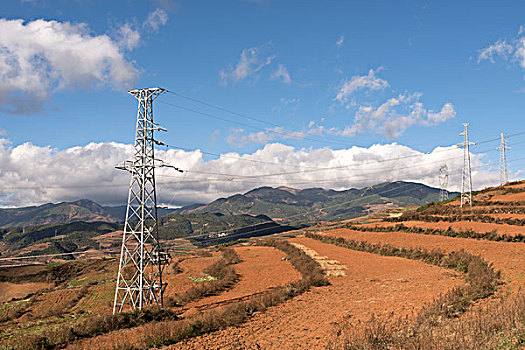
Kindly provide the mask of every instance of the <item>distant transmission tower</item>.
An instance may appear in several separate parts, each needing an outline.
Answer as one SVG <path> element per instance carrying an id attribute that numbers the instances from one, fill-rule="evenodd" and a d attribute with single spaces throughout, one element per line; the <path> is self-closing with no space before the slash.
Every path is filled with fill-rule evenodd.
<path id="1" fill-rule="evenodd" d="M 469 149 L 470 145 L 474 145 L 474 143 L 469 142 L 468 129 L 469 123 L 463 123 L 464 128 L 464 132 L 459 135 L 463 137 L 463 143 L 457 145 L 463 147 L 464 151 L 464 162 L 462 174 L 461 197 L 460 204 L 461 208 L 462 206 L 467 203 L 472 207 L 472 179 L 471 172 L 470 153 Z"/>
<path id="2" fill-rule="evenodd" d="M 503 185 L 502 186 L 508 182 L 508 178 L 506 160 L 506 149 L 510 149 L 511 148 L 506 145 L 505 134 L 501 132 L 501 143 L 500 147 L 496 148 L 500 150 L 500 185 Z"/>
<path id="3" fill-rule="evenodd" d="M 138 107 L 137 122 L 133 158 L 125 162 L 116 168 L 129 171 L 131 175 L 128 200 L 114 302 L 113 313 L 122 311 L 127 304 L 131 309 L 141 309 L 147 306 L 158 305 L 163 306 L 163 294 L 167 284 L 163 282 L 162 275 L 164 268 L 168 261 L 168 255 L 161 250 L 158 238 L 158 228 L 155 181 L 155 168 L 167 166 L 161 161 L 154 158 L 154 144 L 164 144 L 154 139 L 154 131 L 167 131 L 153 121 L 153 100 L 166 91 L 160 88 L 151 88 L 130 91 L 128 92 L 139 100 Z"/>
<path id="4" fill-rule="evenodd" d="M 449 199 L 449 197 L 447 189 L 446 189 L 448 185 L 448 176 L 449 178 L 448 171 L 448 166 L 445 164 L 440 167 L 439 172 L 440 193 L 439 197 L 439 201 L 443 201 Z"/>

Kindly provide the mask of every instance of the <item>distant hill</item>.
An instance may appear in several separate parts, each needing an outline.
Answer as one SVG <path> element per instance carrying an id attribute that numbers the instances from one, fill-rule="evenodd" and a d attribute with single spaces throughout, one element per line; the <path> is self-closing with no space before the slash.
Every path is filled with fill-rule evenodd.
<path id="1" fill-rule="evenodd" d="M 298 227 L 302 227 L 320 220 L 331 221 L 361 216 L 377 210 L 409 206 L 418 206 L 437 200 L 439 196 L 439 189 L 417 183 L 405 182 L 391 182 L 365 188 L 340 191 L 311 188 L 302 190 L 285 187 L 263 187 L 252 190 L 246 193 L 218 199 L 207 205 L 196 204 L 173 210 L 159 209 L 159 239 L 164 240 L 192 236 L 191 241 L 199 245 L 217 244 L 240 238 L 257 236 L 286 231 Z M 0 209 L 0 230 L 0 255 L 8 255 L 20 253 L 24 249 L 37 245 L 41 249 L 38 253 L 66 253 L 74 251 L 99 248 L 100 243 L 96 238 L 100 235 L 122 229 L 126 206 L 105 207 L 88 200 L 12 209 Z M 121 240 L 117 239 L 109 248 L 118 249 Z M 23 254 L 32 254 L 32 247 Z"/>
<path id="2" fill-rule="evenodd" d="M 172 213 L 185 214 L 219 213 L 225 215 L 249 215 L 255 217 L 264 214 L 278 223 L 304 224 L 310 221 L 347 219 L 363 215 L 384 208 L 408 206 L 419 206 L 438 199 L 440 190 L 418 183 L 396 181 L 358 189 L 351 189 L 340 191 L 322 189 L 322 188 L 295 189 L 287 187 L 260 187 L 246 193 L 218 199 L 208 204 L 192 204 L 179 209 L 158 209 L 159 218 Z M 83 199 L 77 201 L 20 208 L 0 209 L 0 227 L 10 227 L 43 225 L 78 222 L 104 222 L 113 223 L 125 221 L 126 206 L 102 206 L 90 200 Z"/>
<path id="3" fill-rule="evenodd" d="M 263 187 L 252 190 L 244 194 L 238 194 L 225 198 L 218 199 L 209 204 L 198 207 L 184 208 L 177 211 L 182 214 L 197 213 L 220 213 L 226 215 L 234 215 L 247 214 L 255 216 L 260 215 L 266 215 L 277 222 L 286 218 L 285 222 L 296 223 L 308 221 L 346 219 L 360 216 L 379 209 L 392 207 L 419 206 L 439 199 L 439 189 L 418 183 L 395 181 L 359 189 L 353 189 L 338 191 L 319 188 L 311 188 L 300 190 L 287 187 Z M 451 197 L 457 193 L 450 193 Z"/>
<path id="4" fill-rule="evenodd" d="M 7 227 L 0 230 L 0 256 L 68 253 L 101 248 L 103 244 L 106 249 L 117 251 L 121 243 L 121 233 L 117 232 L 117 239 L 106 237 L 100 241 L 100 236 L 123 229 L 123 224 L 95 221 L 93 222 L 75 222 L 59 224 L 41 225 L 18 227 Z M 279 225 L 266 216 L 234 215 L 227 215 L 210 213 L 182 214 L 173 213 L 159 218 L 159 237 L 161 241 L 191 236 L 191 241 L 198 246 L 222 243 L 247 237 L 259 236 L 286 231 L 295 228 L 287 225 Z M 66 255 L 67 259 L 72 258 Z"/>
<path id="5" fill-rule="evenodd" d="M 125 221 L 126 205 L 113 207 L 107 206 L 102 206 L 92 201 L 86 199 L 82 199 L 72 202 L 64 202 L 56 204 L 49 203 L 39 206 L 35 206 L 16 208 L 0 209 L 0 227 L 28 226 L 37 225 L 45 225 L 59 223 L 69 223 L 82 221 L 85 222 L 94 222 L 101 221 L 113 223 Z M 169 209 L 158 209 L 159 217 L 174 211 Z"/>

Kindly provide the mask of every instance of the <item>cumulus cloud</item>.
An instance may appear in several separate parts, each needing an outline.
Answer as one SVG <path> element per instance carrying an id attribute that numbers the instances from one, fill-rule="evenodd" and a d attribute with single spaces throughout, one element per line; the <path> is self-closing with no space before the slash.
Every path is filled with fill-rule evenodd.
<path id="1" fill-rule="evenodd" d="M 423 105 L 419 100 L 422 95 L 418 93 L 406 95 L 401 94 L 396 97 L 389 99 L 377 107 L 371 106 L 360 106 L 355 114 L 354 123 L 348 131 L 348 136 L 353 135 L 358 132 L 366 132 L 381 133 L 392 139 L 398 137 L 408 128 L 415 125 L 429 126 L 439 124 L 455 117 L 456 113 L 454 107 L 451 103 L 446 103 L 439 112 L 425 109 Z"/>
<path id="2" fill-rule="evenodd" d="M 167 12 L 163 9 L 159 8 L 157 8 L 147 16 L 146 20 L 143 23 L 143 28 L 150 31 L 154 32 L 158 32 L 160 27 L 166 25 L 168 21 L 168 16 Z"/>
<path id="3" fill-rule="evenodd" d="M 283 64 L 279 64 L 278 69 L 271 75 L 270 79 L 275 80 L 279 80 L 286 84 L 291 84 L 292 81 L 289 73 L 287 69 Z"/>
<path id="4" fill-rule="evenodd" d="M 438 186 L 438 172 L 440 165 L 447 164 L 450 172 L 449 190 L 458 190 L 461 182 L 462 150 L 454 146 L 437 148 L 426 154 L 398 144 L 374 145 L 368 148 L 353 147 L 336 151 L 329 148 L 312 149 L 296 148 L 273 142 L 250 154 L 226 153 L 217 159 L 205 161 L 200 151 L 169 150 L 156 152 L 158 157 L 187 171 L 184 175 L 161 167 L 157 173 L 158 199 L 164 205 L 183 205 L 198 202 L 208 202 L 217 198 L 245 192 L 260 186 L 288 186 L 296 188 L 321 187 L 340 190 L 355 187 L 360 188 L 386 181 L 400 180 L 421 182 L 433 186 Z M 88 198 L 103 204 L 126 204 L 130 175 L 113 167 L 122 160 L 131 157 L 133 146 L 117 143 L 91 143 L 85 146 L 59 150 L 27 143 L 14 147 L 4 138 L 0 140 L 0 206 L 21 206 Z M 498 172 L 484 170 L 483 156 L 472 154 L 474 188 L 480 188 L 498 183 Z"/>
<path id="5" fill-rule="evenodd" d="M 137 77 L 137 71 L 125 57 L 119 44 L 106 35 L 92 35 L 86 24 L 74 24 L 67 22 L 48 21 L 41 19 L 25 23 L 22 19 L 12 20 L 0 19 L 0 112 L 16 114 L 28 114 L 37 112 L 49 98 L 53 92 L 61 89 L 94 86 L 111 86 L 115 88 L 130 88 Z M 126 45 L 133 46 L 135 39 L 128 37 Z"/>
<path id="6" fill-rule="evenodd" d="M 398 137 L 407 129 L 415 125 L 424 126 L 430 126 L 437 125 L 455 117 L 456 113 L 452 103 L 448 102 L 443 105 L 440 111 L 427 110 L 421 101 L 422 94 L 417 92 L 398 94 L 379 104 L 375 102 L 367 102 L 355 96 L 358 90 L 369 90 L 373 91 L 384 90 L 390 86 L 388 82 L 375 74 L 382 69 L 381 67 L 375 70 L 371 69 L 367 75 L 357 75 L 348 80 L 343 81 L 334 99 L 347 110 L 355 111 L 353 123 L 342 129 L 334 128 L 326 129 L 321 131 L 341 136 L 353 136 L 357 133 L 370 132 L 384 135 L 391 139 Z"/>
<path id="7" fill-rule="evenodd" d="M 375 69 L 377 70 L 370 69 L 368 75 L 364 75 L 360 76 L 359 75 L 353 76 L 350 80 L 346 80 L 342 82 L 340 89 L 335 98 L 338 102 L 343 103 L 347 102 L 350 96 L 359 90 L 365 89 L 372 90 L 382 90 L 388 87 L 389 85 L 387 81 L 383 79 L 376 76 L 376 74 L 381 68 Z"/>
<path id="8" fill-rule="evenodd" d="M 260 47 L 253 47 L 251 48 L 243 49 L 239 59 L 235 66 L 231 66 L 228 68 L 219 72 L 220 78 L 223 85 L 227 85 L 230 82 L 237 82 L 253 76 L 256 73 L 269 64 L 275 59 L 275 55 L 263 57 L 264 58 L 259 57 L 261 49 Z"/>

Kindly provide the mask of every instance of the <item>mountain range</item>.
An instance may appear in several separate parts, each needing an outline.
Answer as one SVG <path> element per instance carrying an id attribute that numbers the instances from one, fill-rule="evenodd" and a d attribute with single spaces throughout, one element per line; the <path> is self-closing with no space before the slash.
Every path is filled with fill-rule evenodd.
<path id="1" fill-rule="evenodd" d="M 88 199 L 83 199 L 72 202 L 49 203 L 38 206 L 33 206 L 17 208 L 8 208 L 0 209 L 0 227 L 28 226 L 37 225 L 45 225 L 59 223 L 68 223 L 81 221 L 88 222 L 96 222 L 100 221 L 112 223 L 124 221 L 126 210 L 126 205 L 118 206 L 102 206 Z M 158 208 L 158 212 L 159 216 L 164 216 L 175 210 Z"/>
<path id="2" fill-rule="evenodd" d="M 286 187 L 260 187 L 243 194 L 238 194 L 225 198 L 220 198 L 208 204 L 194 204 L 177 209 L 158 209 L 159 218 L 173 213 L 182 214 L 217 213 L 225 215 L 248 215 L 255 216 L 264 215 L 279 223 L 289 223 L 294 224 L 322 220 L 336 220 L 357 217 L 382 208 L 406 206 L 419 206 L 439 199 L 439 189 L 417 183 L 397 181 L 385 183 L 360 189 L 351 189 L 338 191 L 319 188 L 297 189 Z M 58 223 L 68 223 L 80 221 L 91 222 L 107 222 L 111 223 L 122 222 L 125 218 L 126 206 L 102 206 L 90 200 L 83 199 L 74 202 L 50 203 L 38 206 L 0 209 L 0 227 L 43 225 Z"/>
<path id="3" fill-rule="evenodd" d="M 243 194 L 238 194 L 225 198 L 220 198 L 206 205 L 194 205 L 182 208 L 176 211 L 183 214 L 196 213 L 220 213 L 226 215 L 238 215 L 242 214 L 257 215 L 265 215 L 277 222 L 285 222 L 293 224 L 324 220 L 331 221 L 351 218 L 363 215 L 380 209 L 397 207 L 420 206 L 426 203 L 439 200 L 440 190 L 420 183 L 396 181 L 381 184 L 360 189 L 353 189 L 338 191 L 319 188 L 311 188 L 300 190 L 287 187 L 260 187 Z M 449 193 L 450 196 L 458 193 Z"/>

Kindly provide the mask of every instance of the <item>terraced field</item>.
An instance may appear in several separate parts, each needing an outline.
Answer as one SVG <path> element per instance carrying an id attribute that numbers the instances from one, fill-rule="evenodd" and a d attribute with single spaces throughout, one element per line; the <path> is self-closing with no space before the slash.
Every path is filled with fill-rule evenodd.
<path id="1" fill-rule="evenodd" d="M 345 276 L 328 276 L 331 285 L 326 287 L 318 287 L 254 317 L 240 327 L 232 327 L 196 338 L 174 345 L 172 349 L 324 349 L 339 323 L 346 320 L 357 323 L 369 320 L 371 316 L 386 318 L 392 313 L 407 315 L 417 311 L 424 303 L 431 302 L 436 296 L 464 283 L 460 273 L 415 261 L 394 257 L 385 257 L 374 254 L 352 251 L 304 237 L 297 237 L 289 240 L 336 261 L 348 268 Z"/>
<path id="2" fill-rule="evenodd" d="M 148 315 L 131 314 L 120 318 L 110 317 L 116 268 L 116 260 L 90 260 L 46 266 L 31 266 L 0 271 L 0 296 L 4 302 L 0 310 L 0 337 L 4 344 L 24 349 L 36 343 L 75 349 L 119 348 L 214 349 L 439 349 L 518 348 L 525 339 L 525 299 L 520 290 L 525 287 L 525 208 L 521 204 L 525 182 L 483 191 L 477 195 L 472 208 L 459 208 L 454 202 L 443 205 L 431 205 L 419 210 L 400 210 L 391 215 L 376 215 L 265 238 L 254 239 L 228 248 L 199 250 L 176 255 L 165 276 L 169 284 L 165 294 L 168 307 L 166 312 L 153 311 Z"/>

